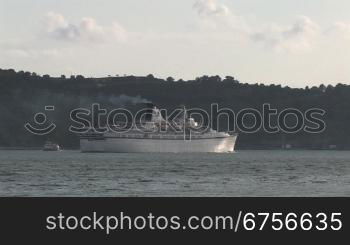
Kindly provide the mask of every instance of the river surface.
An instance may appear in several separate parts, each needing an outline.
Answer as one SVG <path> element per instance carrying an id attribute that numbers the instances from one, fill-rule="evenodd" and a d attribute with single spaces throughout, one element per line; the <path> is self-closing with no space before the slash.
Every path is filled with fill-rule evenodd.
<path id="1" fill-rule="evenodd" d="M 97 154 L 81 153 L 77 151 L 46 152 L 40 151 L 10 151 L 2 150 L 0 154 L 0 196 L 90 196 L 189 196 L 350 196 L 350 152 L 346 151 L 242 151 L 232 154 Z"/>

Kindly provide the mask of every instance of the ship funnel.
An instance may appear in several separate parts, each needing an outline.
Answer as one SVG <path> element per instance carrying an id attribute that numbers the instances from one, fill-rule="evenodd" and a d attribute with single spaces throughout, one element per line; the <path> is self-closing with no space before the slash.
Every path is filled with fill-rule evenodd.
<path id="1" fill-rule="evenodd" d="M 144 107 L 146 111 L 145 116 L 145 121 L 149 122 L 152 121 L 152 117 L 153 111 L 155 107 L 155 104 L 150 102 L 146 102 L 144 103 L 140 103 L 138 104 L 143 106 L 141 107 Z"/>

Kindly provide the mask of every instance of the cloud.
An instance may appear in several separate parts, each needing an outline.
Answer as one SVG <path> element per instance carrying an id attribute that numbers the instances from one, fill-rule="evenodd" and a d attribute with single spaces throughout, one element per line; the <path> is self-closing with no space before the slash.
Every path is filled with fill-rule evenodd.
<path id="1" fill-rule="evenodd" d="M 306 16 L 299 16 L 297 19 L 297 20 L 290 28 L 283 32 L 283 36 L 286 38 L 304 36 L 311 36 L 317 33 L 319 29 L 319 26 L 308 17 Z"/>
<path id="2" fill-rule="evenodd" d="M 264 47 L 268 47 L 278 51 L 286 50 L 289 51 L 296 51 L 305 50 L 311 48 L 313 41 L 319 32 L 319 26 L 308 17 L 306 16 L 299 16 L 293 24 L 289 26 L 282 26 L 275 23 L 249 23 L 248 18 L 244 16 L 236 14 L 227 6 L 221 3 L 217 0 L 197 0 L 194 5 L 193 8 L 200 18 L 201 26 L 210 30 L 221 31 L 227 33 L 231 33 L 230 35 L 236 39 L 245 40 L 249 42 L 258 43 L 262 44 Z"/>
<path id="3" fill-rule="evenodd" d="M 221 3 L 216 0 L 197 0 L 193 6 L 194 11 L 196 12 L 199 17 L 199 22 L 200 26 L 204 29 L 209 29 L 217 31 L 235 32 L 239 33 L 239 37 L 246 35 L 245 33 L 249 31 L 249 27 L 246 22 L 245 18 L 236 14 L 227 6 Z"/>
<path id="4" fill-rule="evenodd" d="M 312 43 L 320 32 L 320 27 L 307 16 L 301 16 L 297 18 L 294 24 L 288 27 L 284 27 L 275 24 L 258 30 L 255 27 L 255 31 L 250 34 L 252 40 L 261 43 L 265 46 L 270 47 L 274 49 L 279 51 L 283 50 L 292 51 L 298 51 L 308 49 L 312 47 Z"/>
<path id="5" fill-rule="evenodd" d="M 108 26 L 102 26 L 97 23 L 95 19 L 90 17 L 86 17 L 82 18 L 78 24 L 70 23 L 63 15 L 54 12 L 50 12 L 45 15 L 46 32 L 50 37 L 62 40 L 77 41 L 85 41 L 98 42 L 112 40 L 121 41 L 125 41 L 127 37 L 127 32 L 119 23 L 115 22 Z"/>
<path id="6" fill-rule="evenodd" d="M 193 8 L 197 11 L 199 15 L 204 16 L 226 16 L 230 15 L 230 11 L 228 7 L 222 4 L 216 2 L 218 1 L 214 0 L 199 0 L 194 4 Z"/>
<path id="7" fill-rule="evenodd" d="M 350 39 L 350 23 L 339 21 L 337 22 L 335 22 L 331 27 L 326 30 L 325 35 L 337 35 L 347 39 Z"/>

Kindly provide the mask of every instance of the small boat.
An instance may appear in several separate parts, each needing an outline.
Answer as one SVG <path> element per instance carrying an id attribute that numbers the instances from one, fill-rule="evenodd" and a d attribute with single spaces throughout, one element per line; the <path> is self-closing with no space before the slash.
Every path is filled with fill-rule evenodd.
<path id="1" fill-rule="evenodd" d="M 50 141 L 47 141 L 44 146 L 43 149 L 43 151 L 60 151 L 60 146 L 57 144 Z"/>

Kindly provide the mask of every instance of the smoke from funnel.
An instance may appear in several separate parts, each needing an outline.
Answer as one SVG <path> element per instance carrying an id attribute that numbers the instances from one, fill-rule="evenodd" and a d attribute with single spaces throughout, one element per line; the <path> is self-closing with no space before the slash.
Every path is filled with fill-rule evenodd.
<path id="1" fill-rule="evenodd" d="M 134 96 L 130 96 L 122 94 L 122 95 L 115 97 L 116 96 L 110 97 L 109 97 L 108 101 L 113 104 L 120 105 L 132 104 L 133 105 L 144 103 L 150 103 L 152 102 L 148 100 L 144 98 L 143 99 L 140 95 Z"/>

